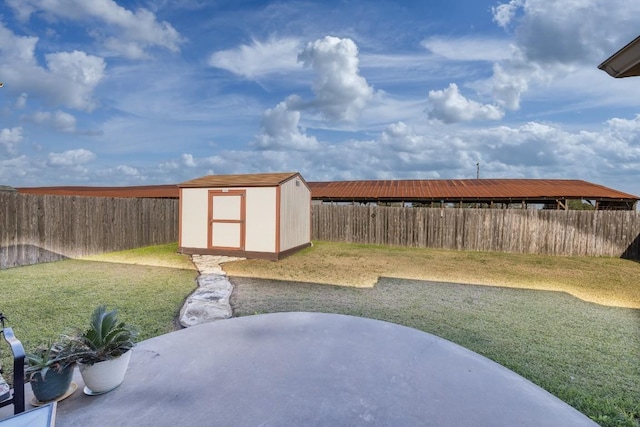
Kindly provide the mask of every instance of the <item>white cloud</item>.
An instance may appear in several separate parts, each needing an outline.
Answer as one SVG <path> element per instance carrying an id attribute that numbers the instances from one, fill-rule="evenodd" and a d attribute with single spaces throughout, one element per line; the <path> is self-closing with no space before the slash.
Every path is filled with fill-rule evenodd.
<path id="1" fill-rule="evenodd" d="M 586 165 L 592 165 L 594 154 L 591 148 L 577 135 L 569 133 L 556 126 L 535 122 L 531 122 L 515 128 L 503 126 L 476 132 L 479 143 L 483 143 L 488 146 L 482 149 L 482 156 L 484 160 L 503 165 L 511 170 L 521 169 L 516 176 L 525 176 L 529 174 L 554 176 L 563 165 L 572 164 L 574 172 Z"/>
<path id="2" fill-rule="evenodd" d="M 464 167 L 466 156 L 459 151 L 461 145 L 456 138 L 427 136 L 419 134 L 412 126 L 397 122 L 384 131 L 379 138 L 370 140 L 355 140 L 351 139 L 332 144 L 322 144 L 309 151 L 282 150 L 278 151 L 223 151 L 210 158 L 198 162 L 202 165 L 210 164 L 217 173 L 263 172 L 268 171 L 299 170 L 309 180 L 357 179 L 422 178 L 438 178 L 443 171 L 454 173 Z"/>
<path id="3" fill-rule="evenodd" d="M 497 103 L 509 109 L 519 109 L 521 97 L 528 91 L 569 75 L 584 67 L 594 67 L 637 35 L 637 23 L 634 17 L 640 14 L 640 3 L 623 0 L 574 0 L 558 2 L 543 0 L 512 0 L 492 8 L 494 22 L 506 29 L 513 28 L 514 46 L 511 56 L 494 64 L 494 72 L 490 82 L 493 94 Z"/>
<path id="4" fill-rule="evenodd" d="M 29 20 L 31 14 L 37 10 L 32 6 L 28 2 L 19 0 L 5 0 L 5 3 L 12 8 L 19 20 L 24 22 Z"/>
<path id="5" fill-rule="evenodd" d="M 448 38 L 436 36 L 428 38 L 422 41 L 421 45 L 435 54 L 439 55 L 451 60 L 462 61 L 496 61 L 508 58 L 510 55 L 511 46 L 507 40 L 501 39 L 463 37 L 455 38 Z"/>
<path id="6" fill-rule="evenodd" d="M 304 151 L 317 149 L 320 145 L 315 137 L 306 135 L 305 131 L 300 127 L 301 111 L 310 109 L 319 111 L 326 120 L 352 122 L 356 120 L 367 103 L 374 95 L 373 89 L 369 87 L 365 79 L 358 74 L 358 49 L 352 40 L 328 36 L 314 42 L 310 42 L 298 56 L 298 61 L 313 69 L 317 75 L 312 86 L 317 98 L 311 101 L 303 101 L 298 95 L 292 95 L 275 107 L 265 111 L 262 116 L 260 133 L 254 140 L 252 146 L 264 150 L 293 150 Z"/>
<path id="7" fill-rule="evenodd" d="M 172 160 L 170 160 L 166 162 L 162 162 L 159 166 L 161 170 L 173 171 L 178 169 L 180 168 L 180 164 L 176 161 Z"/>
<path id="8" fill-rule="evenodd" d="M 640 149 L 640 113 L 632 120 L 616 118 L 609 119 L 606 123 L 611 135 L 620 140 L 628 140 L 631 144 L 635 145 L 637 149 Z"/>
<path id="9" fill-rule="evenodd" d="M 427 55 L 421 52 L 416 54 L 391 54 L 364 52 L 358 54 L 360 68 L 379 69 L 398 69 L 406 72 L 417 69 L 422 70 L 434 70 L 441 65 L 441 58 L 436 58 L 432 55 Z"/>
<path id="10" fill-rule="evenodd" d="M 0 145 L 3 145 L 9 154 L 17 154 L 17 146 L 23 139 L 22 131 L 24 130 L 20 127 L 15 127 L 10 129 L 8 128 L 4 128 L 0 130 Z"/>
<path id="11" fill-rule="evenodd" d="M 586 143 L 590 145 L 598 157 L 602 158 L 605 163 L 616 169 L 635 171 L 640 170 L 640 114 L 631 120 L 616 118 L 612 118 L 605 123 L 605 129 L 601 132 L 581 132 L 580 137 L 584 139 Z"/>
<path id="12" fill-rule="evenodd" d="M 72 167 L 85 164 L 95 159 L 96 155 L 91 151 L 84 149 L 76 149 L 74 150 L 68 150 L 61 153 L 49 153 L 47 163 L 49 166 L 60 167 Z"/>
<path id="13" fill-rule="evenodd" d="M 455 156 L 450 156 L 450 151 L 456 148 L 454 144 L 447 143 L 447 141 L 439 138 L 435 138 L 431 135 L 419 134 L 414 127 L 403 122 L 398 122 L 388 126 L 380 135 L 379 140 L 383 147 L 391 150 L 396 154 L 389 158 L 397 156 L 406 163 L 414 161 L 419 157 L 424 159 L 429 158 L 434 163 L 440 162 L 450 157 L 455 159 Z"/>
<path id="14" fill-rule="evenodd" d="M 384 168 L 392 178 L 396 170 L 402 170 L 406 177 L 414 177 L 424 179 L 434 179 L 439 178 L 448 173 L 454 174 L 475 161 L 471 159 L 477 157 L 472 151 L 470 146 L 461 140 L 457 135 L 426 133 L 418 132 L 414 127 L 403 122 L 398 122 L 387 127 L 379 137 L 378 150 L 382 145 L 386 164 Z"/>
<path id="15" fill-rule="evenodd" d="M 468 99 L 461 95 L 456 84 L 452 82 L 446 90 L 430 91 L 428 97 L 430 107 L 427 111 L 430 118 L 439 120 L 445 123 L 454 123 L 462 121 L 483 120 L 500 120 L 504 116 L 504 112 L 494 105 L 482 104 Z"/>
<path id="16" fill-rule="evenodd" d="M 288 72 L 301 68 L 296 59 L 300 44 L 299 39 L 289 38 L 278 39 L 272 38 L 265 42 L 261 42 L 254 39 L 250 45 L 242 45 L 234 49 L 224 50 L 213 53 L 210 57 L 208 62 L 210 66 L 227 70 L 235 74 L 243 76 L 250 79 L 254 79 L 267 74 Z"/>
<path id="17" fill-rule="evenodd" d="M 146 50 L 150 47 L 158 47 L 165 48 L 173 52 L 178 52 L 183 39 L 171 24 L 165 21 L 159 22 L 154 13 L 144 8 L 139 8 L 134 12 L 119 5 L 114 0 L 7 0 L 8 4 L 15 10 L 20 19 L 27 21 L 33 13 L 43 12 L 48 16 L 80 22 L 91 28 L 90 34 L 104 42 L 105 46 L 114 53 L 133 58 L 138 58 L 146 56 Z"/>
<path id="18" fill-rule="evenodd" d="M 118 165 L 114 167 L 98 167 L 86 168 L 79 166 L 71 169 L 74 173 L 66 177 L 72 182 L 80 180 L 95 180 L 96 178 L 105 179 L 108 185 L 134 185 L 147 180 L 147 176 L 140 169 L 126 165 Z M 166 170 L 162 171 L 158 166 L 158 182 L 166 183 Z"/>
<path id="19" fill-rule="evenodd" d="M 316 75 L 313 88 L 317 98 L 308 105 L 319 110 L 327 120 L 334 120 L 355 121 L 362 110 L 372 98 L 374 94 L 373 88 L 369 86 L 365 78 L 359 75 L 358 48 L 352 40 L 347 38 L 343 39 L 330 36 L 308 43 L 297 59 L 306 66 L 314 69 Z"/>
<path id="20" fill-rule="evenodd" d="M 76 108 L 92 108 L 93 104 L 91 98 L 92 91 L 104 76 L 105 64 L 103 59 L 95 56 L 92 56 L 80 51 L 75 51 L 71 52 L 58 52 L 45 55 L 48 68 L 53 75 L 58 81 L 51 82 L 51 84 L 58 85 L 69 88 L 73 93 L 67 95 L 70 106 Z"/>
<path id="21" fill-rule="evenodd" d="M 584 131 L 570 132 L 557 125 L 534 122 L 527 123 L 518 127 L 507 127 L 503 126 L 473 132 L 467 139 L 474 138 L 481 152 L 482 163 L 491 163 L 495 169 L 488 169 L 493 176 L 519 177 L 564 178 L 583 179 L 617 188 L 624 186 L 632 187 L 635 177 L 628 172 L 640 169 L 640 115 L 633 120 L 621 119 L 612 119 L 603 124 L 601 128 L 590 132 Z"/>
<path id="22" fill-rule="evenodd" d="M 115 168 L 118 173 L 120 173 L 124 175 L 135 177 L 139 176 L 140 174 L 139 170 L 136 168 L 125 165 L 119 165 Z"/>
<path id="23" fill-rule="evenodd" d="M 50 53 L 45 55 L 46 68 L 39 65 L 35 52 L 35 48 L 38 41 L 38 37 L 24 37 L 15 35 L 0 22 L 0 74 L 7 85 L 7 89 L 18 94 L 22 97 L 41 98 L 45 103 L 54 105 L 62 104 L 68 107 L 83 110 L 92 110 L 95 106 L 93 91 L 103 78 L 106 66 L 103 59 L 80 51 Z"/>
<path id="24" fill-rule="evenodd" d="M 297 111 L 289 109 L 287 101 L 279 103 L 276 107 L 264 111 L 261 123 L 261 132 L 256 138 L 254 142 L 254 147 L 265 150 L 295 150 L 302 151 L 317 149 L 320 145 L 314 136 L 309 137 L 300 129 L 299 124 L 301 113 Z"/>
<path id="25" fill-rule="evenodd" d="M 640 170 L 640 116 L 633 119 L 614 118 L 609 120 L 590 132 L 565 130 L 560 124 L 531 122 L 518 126 L 498 126 L 481 129 L 469 127 L 457 128 L 436 124 L 397 122 L 388 126 L 375 137 L 368 139 L 344 139 L 333 143 L 323 142 L 303 151 L 277 146 L 275 142 L 264 150 L 222 150 L 209 157 L 190 156 L 197 167 L 184 167 L 184 156 L 159 165 L 146 174 L 159 182 L 178 182 L 211 173 L 240 173 L 299 170 L 309 181 L 347 179 L 439 179 L 476 178 L 476 163 L 480 162 L 480 177 L 485 178 L 551 178 L 582 179 L 631 192 L 638 186 L 635 171 Z M 274 109 L 285 115 L 290 112 L 284 102 Z"/>
<path id="26" fill-rule="evenodd" d="M 28 65 L 34 67 L 36 66 L 36 60 L 34 54 L 35 46 L 38 41 L 38 37 L 17 36 L 4 26 L 5 25 L 0 21 L 0 50 L 3 68 L 7 66 L 9 62 L 14 61 L 17 63 L 12 65 Z M 3 81 L 7 83 L 6 77 L 3 72 Z"/>
<path id="27" fill-rule="evenodd" d="M 28 95 L 25 93 L 21 93 L 16 100 L 15 107 L 17 109 L 21 109 L 25 107 L 27 102 Z"/>
<path id="28" fill-rule="evenodd" d="M 507 3 L 500 4 L 494 7 L 492 7 L 493 19 L 500 27 L 506 28 L 511 23 L 515 16 L 518 9 L 524 2 L 524 0 L 511 0 Z"/>
<path id="29" fill-rule="evenodd" d="M 32 119 L 37 123 L 47 125 L 63 132 L 72 133 L 76 131 L 76 118 L 72 115 L 59 110 L 53 113 L 49 112 L 37 112 L 33 114 Z"/>
<path id="30" fill-rule="evenodd" d="M 514 25 L 515 40 L 524 53 L 526 59 L 544 63 L 558 62 L 563 63 L 590 63 L 594 66 L 624 45 L 637 35 L 637 21 L 635 17 L 640 11 L 640 3 L 623 0 L 569 0 L 561 2 L 542 0 L 511 1 L 510 6 L 521 12 L 520 16 L 509 21 Z"/>
<path id="31" fill-rule="evenodd" d="M 551 79 L 550 71 L 542 69 L 539 65 L 534 63 L 517 61 L 509 61 L 502 64 L 498 63 L 494 64 L 493 71 L 493 75 L 491 79 L 491 88 L 494 98 L 499 105 L 511 110 L 516 110 L 520 108 L 521 95 L 528 91 L 531 84 L 541 83 Z"/>
<path id="32" fill-rule="evenodd" d="M 110 37 L 104 40 L 104 46 L 107 50 L 107 52 L 116 52 L 125 57 L 132 59 L 143 59 L 148 57 L 147 53 L 145 52 L 144 47 L 137 43 L 133 42 L 129 42 L 117 39 L 113 37 Z"/>
<path id="33" fill-rule="evenodd" d="M 423 135 L 418 135 L 413 127 L 401 121 L 390 125 L 383 131 L 380 137 L 380 140 L 384 145 L 392 147 L 397 151 L 410 152 L 414 153 L 422 151 L 427 141 L 427 137 Z"/>
<path id="34" fill-rule="evenodd" d="M 196 162 L 194 159 L 193 155 L 189 154 L 182 154 L 181 158 L 182 162 L 183 165 L 192 168 L 197 166 Z"/>
<path id="35" fill-rule="evenodd" d="M 4 160 L 0 159 L 0 182 L 10 185 L 15 182 L 17 177 L 21 177 L 27 179 L 28 177 L 41 172 L 33 167 L 27 156 L 21 154 L 21 156 Z"/>

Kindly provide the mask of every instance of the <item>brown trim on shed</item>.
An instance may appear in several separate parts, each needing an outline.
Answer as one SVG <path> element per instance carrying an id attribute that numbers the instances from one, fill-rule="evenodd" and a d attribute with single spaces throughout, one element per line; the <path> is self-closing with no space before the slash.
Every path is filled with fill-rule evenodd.
<path id="1" fill-rule="evenodd" d="M 276 253 L 280 253 L 280 226 L 281 204 L 281 185 L 276 186 L 276 212 L 275 219 L 276 223 L 275 224 L 275 247 Z"/>
<path id="2" fill-rule="evenodd" d="M 306 186 L 310 193 L 311 191 L 311 187 L 310 189 L 309 185 L 301 175 L 299 172 L 296 172 L 295 174 L 288 178 L 284 180 L 279 184 L 282 185 L 291 180 L 296 179 L 298 179 Z"/>
<path id="3" fill-rule="evenodd" d="M 216 248 L 233 251 L 243 251 L 245 247 L 246 208 L 246 190 L 230 190 L 226 191 L 222 190 L 209 190 L 207 195 L 208 199 L 208 229 L 207 244 L 209 249 L 214 249 Z M 221 196 L 241 196 L 240 216 L 240 220 L 217 220 L 213 218 L 213 197 L 218 197 Z M 239 248 L 213 246 L 213 222 L 218 223 L 240 224 Z"/>
<path id="4" fill-rule="evenodd" d="M 182 202 L 183 204 L 182 190 L 183 189 L 179 188 L 179 192 L 178 223 L 178 247 L 182 247 Z"/>
<path id="5" fill-rule="evenodd" d="M 293 248 L 283 251 L 278 254 L 278 259 L 282 259 L 291 255 L 301 250 L 311 246 L 311 242 L 306 243 Z"/>
<path id="6" fill-rule="evenodd" d="M 229 256 L 234 257 L 241 257 L 255 259 L 260 259 L 276 261 L 292 255 L 296 252 L 311 246 L 311 242 L 277 253 L 232 250 L 222 249 L 206 249 L 200 248 L 180 247 L 179 252 L 183 254 L 194 255 L 194 254 L 207 255 Z"/>
<path id="7" fill-rule="evenodd" d="M 179 187 L 190 188 L 248 187 L 270 187 L 280 185 L 292 178 L 298 176 L 302 179 L 301 175 L 297 172 L 287 172 L 283 173 L 246 174 L 234 175 L 210 175 L 198 178 L 178 184 Z"/>

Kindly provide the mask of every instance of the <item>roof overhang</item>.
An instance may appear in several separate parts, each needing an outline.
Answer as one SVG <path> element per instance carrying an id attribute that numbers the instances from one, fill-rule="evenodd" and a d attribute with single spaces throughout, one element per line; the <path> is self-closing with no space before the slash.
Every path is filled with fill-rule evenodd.
<path id="1" fill-rule="evenodd" d="M 636 76 L 640 76 L 640 36 L 639 36 L 614 54 L 598 66 L 598 68 L 606 72 L 611 76 L 616 78 L 620 78 Z"/>

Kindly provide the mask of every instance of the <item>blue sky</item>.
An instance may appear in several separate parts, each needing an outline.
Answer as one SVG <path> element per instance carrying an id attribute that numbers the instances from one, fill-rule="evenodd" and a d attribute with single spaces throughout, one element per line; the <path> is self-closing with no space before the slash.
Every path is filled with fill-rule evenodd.
<path id="1" fill-rule="evenodd" d="M 90 185 L 145 185 L 177 183 L 208 174 L 300 171 L 307 181 L 353 179 L 442 179 L 475 178 L 478 162 L 482 178 L 553 178 L 582 179 L 640 195 L 640 78 L 613 79 L 596 66 L 638 35 L 640 3 L 620 0 L 556 0 L 316 1 L 305 2 L 184 0 L 129 1 L 97 0 L 3 0 L 0 12 L 0 146 L 0 184 L 19 186 Z"/>

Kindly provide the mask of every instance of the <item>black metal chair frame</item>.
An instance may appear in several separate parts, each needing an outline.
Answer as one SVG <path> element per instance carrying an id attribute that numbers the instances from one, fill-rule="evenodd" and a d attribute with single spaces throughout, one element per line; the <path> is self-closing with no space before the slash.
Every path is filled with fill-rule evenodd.
<path id="1" fill-rule="evenodd" d="M 0 332 L 3 336 L 5 341 L 9 344 L 13 357 L 13 388 L 11 392 L 11 397 L 0 402 L 0 408 L 12 404 L 14 405 L 14 415 L 25 411 L 25 396 L 24 377 L 25 353 L 23 345 L 15 336 L 11 327 L 5 327 L 5 321 L 7 318 L 0 312 L 0 324 L 2 328 Z"/>

